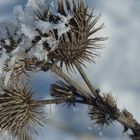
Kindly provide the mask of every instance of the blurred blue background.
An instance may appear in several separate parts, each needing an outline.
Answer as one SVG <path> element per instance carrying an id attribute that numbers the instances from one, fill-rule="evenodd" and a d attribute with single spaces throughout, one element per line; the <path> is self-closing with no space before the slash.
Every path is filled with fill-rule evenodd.
<path id="1" fill-rule="evenodd" d="M 95 14 L 99 14 L 101 11 L 102 15 L 100 23 L 104 22 L 106 26 L 102 31 L 100 31 L 99 35 L 107 36 L 110 38 L 105 43 L 105 48 L 101 52 L 101 57 L 96 59 L 96 64 L 88 64 L 88 69 L 86 70 L 93 83 L 98 87 L 100 87 L 102 92 L 112 92 L 113 96 L 117 99 L 117 103 L 120 109 L 126 108 L 133 114 L 136 119 L 140 122 L 140 109 L 139 111 L 140 103 L 139 101 L 140 97 L 140 59 L 139 61 L 140 53 L 140 32 L 139 28 L 140 24 L 140 1 L 136 0 L 86 0 L 86 2 L 91 8 L 95 8 Z M 48 113 L 48 117 L 56 122 L 52 125 L 47 124 L 46 128 L 41 131 L 39 136 L 36 137 L 36 140 L 42 140 L 46 139 L 51 140 L 59 140 L 57 139 L 66 140 L 129 140 L 126 134 L 122 134 L 123 128 L 119 125 L 106 127 L 102 130 L 92 122 L 91 122 L 87 116 L 86 107 L 82 106 L 78 106 L 77 108 L 65 108 L 61 106 L 57 107 L 53 105 L 51 106 L 45 106 Z M 35 95 L 39 98 L 49 98 L 49 85 L 53 82 L 57 80 L 57 78 L 54 74 L 50 73 L 45 73 L 41 72 L 33 77 L 33 85 L 36 90 L 39 94 Z M 24 6 L 27 0 L 0 0 L 0 20 L 11 17 L 13 9 L 16 5 L 22 5 Z M 74 75 L 79 82 L 80 80 L 79 75 Z"/>

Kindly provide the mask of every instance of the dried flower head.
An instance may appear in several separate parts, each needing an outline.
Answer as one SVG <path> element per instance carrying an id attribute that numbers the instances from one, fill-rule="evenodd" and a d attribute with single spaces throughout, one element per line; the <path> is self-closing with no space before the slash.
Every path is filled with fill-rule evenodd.
<path id="1" fill-rule="evenodd" d="M 77 102 L 78 103 L 86 103 L 88 101 L 89 97 L 88 95 L 87 97 L 87 94 L 82 95 L 75 87 L 69 84 L 62 81 L 60 81 L 56 83 L 51 85 L 51 96 L 52 96 L 59 99 L 64 99 L 69 97 L 69 100 L 64 103 L 69 106 L 71 105 L 75 106 Z"/>
<path id="2" fill-rule="evenodd" d="M 72 86 L 65 83 L 61 81 L 59 82 L 55 83 L 57 84 L 52 84 L 51 87 L 51 96 L 55 97 L 56 98 L 66 98 L 70 96 L 72 100 L 70 101 L 69 99 L 69 102 L 66 102 L 66 105 L 71 106 L 69 105 L 74 105 L 75 107 L 75 103 L 73 102 L 76 97 L 78 94 L 77 90 Z"/>
<path id="3" fill-rule="evenodd" d="M 95 62 L 95 57 L 99 55 L 99 53 L 95 50 L 102 48 L 99 42 L 107 39 L 104 37 L 94 37 L 94 34 L 105 26 L 103 24 L 96 28 L 95 26 L 100 17 L 101 16 L 95 17 L 93 16 L 93 12 L 90 12 L 88 8 L 85 4 L 83 0 L 75 0 L 77 1 L 71 0 L 73 1 L 66 0 L 63 2 L 62 0 L 58 0 L 58 7 L 57 12 L 65 17 L 70 13 L 72 15 L 67 25 L 69 27 L 69 31 L 61 35 L 58 46 L 52 51 L 49 54 L 50 59 L 53 59 L 60 62 L 60 66 L 62 67 L 64 62 L 64 64 L 69 68 L 71 67 L 77 62 L 80 64 L 84 65 L 83 61 L 91 62 Z M 55 32 L 55 36 L 57 36 L 57 32 Z"/>
<path id="4" fill-rule="evenodd" d="M 34 99 L 32 99 L 33 91 L 28 87 L 30 86 L 23 86 L 23 84 L 12 84 L 11 86 L 5 87 L 7 88 L 2 87 L 0 95 L 0 132 L 7 131 L 15 138 L 17 137 L 18 140 L 32 140 L 32 136 L 35 132 L 37 135 L 37 131 L 38 127 L 43 126 L 45 122 L 45 115 L 42 109 L 42 107 L 36 104 Z"/>
<path id="5" fill-rule="evenodd" d="M 116 101 L 114 99 L 111 94 L 108 94 L 103 97 L 100 96 L 96 98 L 96 103 L 93 105 L 89 106 L 89 112 L 88 112 L 91 119 L 92 120 L 94 120 L 96 124 L 103 126 L 106 124 L 106 125 L 110 125 L 109 124 L 114 122 L 116 119 L 118 115 L 118 110 L 116 105 Z"/>

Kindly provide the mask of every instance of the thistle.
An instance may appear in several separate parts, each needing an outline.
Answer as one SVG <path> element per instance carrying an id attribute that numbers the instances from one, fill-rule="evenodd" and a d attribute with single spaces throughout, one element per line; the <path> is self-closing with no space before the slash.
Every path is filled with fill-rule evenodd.
<path id="1" fill-rule="evenodd" d="M 45 0 L 29 0 L 24 11 L 21 7 L 17 7 L 14 12 L 15 14 L 14 18 L 4 22 L 0 22 L 0 79 L 0 132 L 2 135 L 8 132 L 13 140 L 33 140 L 33 135 L 38 133 L 38 129 L 46 123 L 46 115 L 42 107 L 49 104 L 61 104 L 63 103 L 69 106 L 72 105 L 83 104 L 89 107 L 88 110 L 88 115 L 92 121 L 101 126 L 108 125 L 116 121 L 120 123 L 124 126 L 124 133 L 131 129 L 132 133 L 130 136 L 133 140 L 140 140 L 140 124 L 136 121 L 131 113 L 126 110 L 120 111 L 117 106 L 115 100 L 110 93 L 101 97 L 100 90 L 92 85 L 83 69 L 85 66 L 86 68 L 85 62 L 95 63 L 95 59 L 99 54 L 98 50 L 104 46 L 100 43 L 108 38 L 104 37 L 97 37 L 95 34 L 104 27 L 104 24 L 97 26 L 98 21 L 101 15 L 97 16 L 85 5 L 84 0 L 57 0 L 57 8 L 53 10 L 49 7 L 47 5 Z M 45 72 L 49 70 L 65 80 L 51 85 L 51 95 L 54 99 L 42 100 L 33 99 L 34 92 L 30 86 L 28 86 L 26 82 L 31 82 L 28 78 L 33 71 L 37 72 L 42 70 Z M 68 72 L 76 68 L 79 72 L 84 80 L 90 91 L 85 90 L 85 88 L 79 84 L 71 77 L 62 70 L 65 65 Z"/>
<path id="2" fill-rule="evenodd" d="M 103 97 L 99 96 L 96 100 L 94 105 L 90 105 L 89 108 L 89 112 L 88 112 L 91 119 L 92 120 L 94 120 L 97 125 L 101 125 L 103 127 L 105 124 L 108 125 L 111 123 L 115 123 L 113 122 L 117 119 L 119 111 L 117 107 L 116 102 L 112 96 L 111 94 L 108 94 Z"/>
<path id="3" fill-rule="evenodd" d="M 85 5 L 83 0 L 69 1 L 70 0 L 61 1 L 63 0 L 58 0 L 57 5 L 58 5 L 57 10 L 55 15 L 50 9 L 45 7 L 38 3 L 37 4 L 40 10 L 36 10 L 36 32 L 38 32 L 38 36 L 34 37 L 37 39 L 32 40 L 33 46 L 38 44 L 39 42 L 43 42 L 41 47 L 44 54 L 38 53 L 41 57 L 43 64 L 45 60 L 46 71 L 47 69 L 48 71 L 48 66 L 50 63 L 53 64 L 60 63 L 60 68 L 62 68 L 64 63 L 68 71 L 73 68 L 76 67 L 85 81 L 91 91 L 94 95 L 95 97 L 97 96 L 94 89 L 93 85 L 91 84 L 83 70 L 82 66 L 85 66 L 84 62 L 95 62 L 95 56 L 99 56 L 99 52 L 97 50 L 102 48 L 102 46 L 99 42 L 106 40 L 106 37 L 97 37 L 96 38 L 95 33 L 100 30 L 105 26 L 102 23 L 99 27 L 95 27 L 100 17 L 100 15 L 96 17 L 94 17 L 93 12 L 90 12 L 89 8 Z M 46 29 L 45 26 L 50 27 L 50 29 Z M 47 61 L 46 58 L 46 54 L 47 56 Z M 39 44 L 38 49 L 40 46 Z M 52 24 L 52 26 L 49 25 Z M 43 70 L 45 70 L 44 67 Z M 42 25 L 43 27 L 40 26 Z"/>
<path id="4" fill-rule="evenodd" d="M 95 97 L 98 96 L 95 92 L 94 88 L 83 70 L 82 66 L 85 66 L 85 61 L 88 62 L 95 62 L 95 57 L 100 55 L 99 54 L 97 50 L 97 49 L 101 49 L 103 47 L 98 43 L 107 39 L 106 37 L 95 37 L 95 33 L 100 30 L 104 27 L 104 24 L 100 25 L 99 27 L 95 27 L 95 26 L 98 21 L 100 17 L 100 14 L 98 17 L 94 17 L 93 12 L 89 12 L 88 6 L 87 8 L 83 0 L 72 1 L 72 4 L 69 0 L 65 0 L 65 5 L 62 0 L 58 0 L 58 13 L 59 13 L 64 16 L 68 16 L 67 13 L 72 13 L 73 15 L 66 26 L 67 26 L 71 29 L 62 35 L 59 40 L 60 40 L 58 46 L 52 51 L 50 51 L 48 55 L 50 59 L 54 61 L 55 62 L 60 62 L 60 67 L 62 68 L 64 63 L 68 71 L 72 68 L 76 67 L 80 73 L 87 85 L 94 95 Z M 66 7 L 66 11 L 65 9 L 64 7 Z"/>
<path id="5" fill-rule="evenodd" d="M 60 41 L 57 47 L 53 52 L 52 50 L 49 54 L 49 57 L 56 59 L 55 60 L 60 62 L 60 66 L 62 67 L 64 63 L 68 69 L 72 67 L 77 64 L 84 65 L 84 61 L 91 62 L 95 62 L 95 57 L 99 55 L 99 53 L 95 50 L 103 48 L 99 45 L 100 40 L 101 41 L 103 41 L 107 39 L 103 37 L 94 37 L 94 34 L 105 26 L 103 24 L 96 28 L 95 26 L 100 17 L 101 16 L 95 17 L 93 16 L 93 12 L 89 12 L 88 6 L 87 8 L 83 0 L 76 0 L 76 2 L 74 1 L 65 0 L 65 4 L 62 0 L 58 0 L 58 7 L 57 12 L 60 14 L 64 16 L 68 16 L 69 13 L 73 14 L 67 25 L 70 29 L 69 31 L 65 33 L 60 37 Z M 64 7 L 66 7 L 66 11 L 65 9 Z"/>
<path id="6" fill-rule="evenodd" d="M 35 100 L 32 98 L 33 92 L 29 87 L 30 86 L 25 86 L 18 84 L 12 84 L 12 85 L 5 88 L 4 86 L 1 90 L 0 99 L 0 128 L 1 132 L 6 131 L 8 131 L 11 135 L 12 133 L 13 138 L 17 137 L 18 140 L 31 140 L 33 134 L 37 134 L 37 131 L 35 130 L 39 129 L 37 128 L 43 126 L 45 122 L 45 114 L 43 111 L 41 106 L 37 104 L 35 104 Z"/>
<path id="7" fill-rule="evenodd" d="M 64 103 L 68 106 L 72 105 L 75 106 L 76 106 L 76 103 L 81 103 L 79 102 L 83 103 L 82 102 L 84 103 L 85 102 L 83 101 L 88 99 L 88 95 L 87 97 L 85 93 L 85 96 L 82 96 L 82 94 L 78 92 L 78 90 L 73 86 L 68 84 L 61 81 L 60 81 L 56 83 L 51 85 L 51 88 L 50 93 L 51 91 L 51 96 L 56 98 L 57 99 L 66 98 L 70 97 L 70 99 L 66 102 Z"/>

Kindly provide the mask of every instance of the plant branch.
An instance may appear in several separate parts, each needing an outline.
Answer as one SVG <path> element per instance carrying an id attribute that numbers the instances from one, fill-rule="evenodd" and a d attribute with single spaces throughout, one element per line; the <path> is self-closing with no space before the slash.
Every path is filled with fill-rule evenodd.
<path id="1" fill-rule="evenodd" d="M 120 111 L 118 118 L 117 116 L 117 121 L 123 125 L 126 130 L 125 130 L 126 132 L 129 128 L 130 130 L 131 128 L 133 135 L 131 135 L 131 138 L 134 140 L 140 140 L 140 124 L 134 119 L 132 114 L 126 110 L 125 110 L 121 112 Z"/>
<path id="2" fill-rule="evenodd" d="M 69 97 L 56 99 L 52 100 L 46 100 L 37 102 L 41 105 L 49 104 L 68 103 L 75 103 L 84 104 L 92 107 L 93 105 L 94 109 L 97 109 L 97 112 L 104 111 L 100 113 L 103 113 L 106 116 L 110 115 L 110 122 L 116 121 L 120 123 L 124 126 L 126 132 L 128 129 L 132 130 L 133 135 L 131 135 L 132 140 L 140 140 L 140 124 L 134 119 L 132 114 L 125 110 L 124 109 L 121 113 L 117 107 L 116 105 L 114 108 L 114 103 L 116 102 L 112 99 L 108 99 L 105 97 L 100 95 L 99 92 L 96 91 L 93 86 L 88 79 L 85 73 L 81 67 L 82 66 L 78 65 L 76 66 L 84 80 L 92 92 L 95 96 L 95 97 L 90 96 L 90 94 L 86 92 L 83 88 L 70 77 L 63 72 L 57 65 L 51 65 L 49 68 L 56 74 L 66 81 L 68 83 L 77 89 L 81 95 L 81 99 L 71 98 Z M 114 114 L 111 113 L 113 112 Z M 111 101 L 111 104 L 110 102 Z"/>
<path id="3" fill-rule="evenodd" d="M 49 69 L 64 80 L 68 83 L 76 88 L 83 96 L 90 97 L 88 92 L 87 94 L 87 90 L 86 92 L 77 82 L 74 81 L 76 80 L 74 80 L 62 71 L 57 65 L 53 64 L 54 65 L 49 65 Z M 43 67 L 48 67 L 48 64 L 47 66 L 43 65 L 45 66 Z"/>
<path id="4" fill-rule="evenodd" d="M 82 67 L 79 63 L 76 62 L 74 63 L 79 72 L 87 85 L 91 91 L 94 95 L 96 98 L 98 95 L 96 91 L 95 93 L 95 89 L 88 78 L 84 71 Z"/>
<path id="5" fill-rule="evenodd" d="M 69 97 L 66 98 L 53 99 L 45 100 L 40 100 L 34 101 L 32 105 L 36 105 L 34 106 L 38 105 L 42 105 L 40 106 L 44 105 L 55 104 L 59 104 L 67 102 L 72 99 Z"/>
<path id="6" fill-rule="evenodd" d="M 131 115 L 128 111 L 124 110 L 126 111 L 118 112 L 118 114 L 116 120 L 117 121 L 123 125 L 125 127 L 123 128 L 131 129 L 133 133 L 133 135 L 134 135 L 140 138 L 140 124 L 133 118 L 132 113 Z M 73 103 L 71 102 L 76 103 L 87 105 L 90 106 L 88 105 L 93 105 L 97 104 L 95 102 L 95 100 L 93 100 L 93 103 L 80 99 L 73 99 L 73 98 L 69 96 L 65 98 L 60 98 L 56 99 L 44 100 L 36 101 L 32 104 L 34 105 L 37 106 L 35 105 L 39 105 L 43 106 L 42 105 L 54 104 L 69 103 L 67 102 Z"/>
<path id="7" fill-rule="evenodd" d="M 83 100 L 74 99 L 68 98 L 60 98 L 56 99 L 43 100 L 33 101 L 35 102 L 31 104 L 34 106 L 38 105 L 42 106 L 43 105 L 55 104 L 68 103 L 66 102 L 70 103 L 68 102 L 73 103 L 77 103 L 87 105 L 89 105 L 89 103 L 88 103 Z"/>

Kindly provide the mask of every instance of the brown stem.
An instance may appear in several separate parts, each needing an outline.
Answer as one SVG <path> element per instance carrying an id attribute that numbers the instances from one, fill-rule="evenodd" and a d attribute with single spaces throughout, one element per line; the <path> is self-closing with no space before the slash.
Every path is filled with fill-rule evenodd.
<path id="1" fill-rule="evenodd" d="M 38 105 L 42 105 L 55 104 L 60 104 L 68 101 L 72 98 L 67 97 L 69 98 L 64 98 L 54 99 L 46 100 L 42 100 L 34 101 L 32 105 L 36 105 L 34 106 Z"/>
<path id="2" fill-rule="evenodd" d="M 132 132 L 136 135 L 140 136 L 140 124 L 134 119 L 127 116 L 122 112 L 119 112 L 119 114 L 116 120 L 120 123 L 125 127 L 132 130 Z M 79 103 L 80 104 L 91 105 L 90 103 L 82 101 L 83 100 L 75 100 L 70 97 L 65 97 L 67 98 L 62 98 L 56 99 L 44 100 L 36 101 L 32 104 L 36 106 L 37 105 L 42 105 L 55 104 L 59 104 L 69 102 Z"/>
<path id="3" fill-rule="evenodd" d="M 74 63 L 79 72 L 87 85 L 91 91 L 94 95 L 96 98 L 98 96 L 97 91 L 96 93 L 95 89 L 88 78 L 83 69 L 81 65 L 77 62 Z"/>
<path id="4" fill-rule="evenodd" d="M 115 120 L 122 124 L 125 128 L 131 129 L 133 133 L 133 138 L 131 139 L 136 140 L 140 140 L 140 124 L 134 119 L 132 118 L 134 117 L 129 117 L 125 114 L 123 113 L 125 112 L 119 112 L 118 116 Z M 80 92 L 82 96 L 87 98 L 90 99 L 91 97 L 89 93 L 88 93 L 71 78 L 67 75 L 56 65 L 53 65 L 49 67 L 51 70 L 52 71 L 67 82 L 72 85 Z M 70 98 L 64 98 L 66 99 L 62 99 L 46 100 L 37 102 L 41 105 L 52 104 L 62 103 L 72 101 L 70 102 L 81 103 L 86 105 L 90 105 L 94 104 L 94 102 L 92 104 L 88 102 L 85 102 L 81 100 L 77 101 L 73 99 L 73 102 L 71 98 L 71 101 Z M 75 64 L 75 65 L 80 73 L 84 80 L 88 86 L 90 90 L 91 90 L 95 97 L 100 97 L 102 98 L 98 93 L 97 94 L 93 86 L 90 82 L 88 78 L 83 70 L 81 66 L 76 63 Z M 130 114 L 129 111 L 128 113 Z M 96 104 L 96 101 L 95 103 Z"/>
<path id="5" fill-rule="evenodd" d="M 118 114 L 118 118 L 117 116 L 116 121 L 117 121 L 122 124 L 125 128 L 131 129 L 133 133 L 133 136 L 136 137 L 140 138 L 140 125 L 134 118 L 133 120 L 133 116 L 129 117 L 131 116 L 128 116 L 122 112 L 119 112 Z M 74 99 L 70 96 L 69 96 L 65 98 L 53 99 L 47 100 L 33 101 L 35 102 L 31 105 L 36 105 L 34 106 L 38 105 L 42 106 L 43 105 L 54 104 L 58 104 L 70 102 L 82 104 L 89 105 L 93 105 L 90 102 L 82 100 L 78 100 Z M 128 113 L 130 114 L 129 111 Z"/>
<path id="6" fill-rule="evenodd" d="M 56 65 L 51 65 L 53 66 L 50 66 L 51 71 L 52 71 L 67 82 L 68 83 L 76 88 L 83 96 L 90 97 L 89 94 L 90 93 L 86 93 L 88 92 L 84 90 L 80 85 L 67 75 Z"/>
<path id="7" fill-rule="evenodd" d="M 91 105 L 91 102 L 89 103 L 81 99 L 82 100 L 78 99 L 73 99 L 73 97 L 69 96 L 65 98 L 52 99 L 46 100 L 38 100 L 33 102 L 32 104 L 33 106 L 37 106 L 40 105 L 40 106 L 52 104 L 58 104 L 70 102 L 73 103 L 77 103 L 87 105 Z"/>
<path id="8" fill-rule="evenodd" d="M 125 127 L 129 129 L 131 129 L 134 134 L 134 135 L 139 136 L 140 139 L 140 125 L 133 117 L 133 115 L 130 117 L 126 115 L 122 112 L 120 112 L 118 117 L 117 120 L 119 123 L 120 123 Z M 130 114 L 129 111 L 128 113 Z"/>

